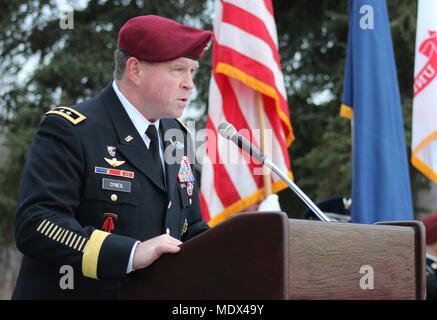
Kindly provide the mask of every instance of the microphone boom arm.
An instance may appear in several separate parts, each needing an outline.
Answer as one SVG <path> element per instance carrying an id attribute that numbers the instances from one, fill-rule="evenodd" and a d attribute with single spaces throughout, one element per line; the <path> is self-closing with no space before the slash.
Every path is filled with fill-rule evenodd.
<path id="1" fill-rule="evenodd" d="M 290 188 L 312 211 L 321 221 L 328 222 L 333 221 L 321 211 L 292 180 L 286 175 L 269 159 L 266 157 L 263 163 L 280 177 Z"/>
<path id="2" fill-rule="evenodd" d="M 246 152 L 252 157 L 259 161 L 265 165 L 278 175 L 290 188 L 312 211 L 321 221 L 328 222 L 333 221 L 321 211 L 306 195 L 300 188 L 269 159 L 258 149 L 252 145 L 252 144 L 236 131 L 235 127 L 231 123 L 224 122 L 219 125 L 218 130 L 219 134 L 225 138 L 235 143 L 238 147 L 242 149 Z"/>

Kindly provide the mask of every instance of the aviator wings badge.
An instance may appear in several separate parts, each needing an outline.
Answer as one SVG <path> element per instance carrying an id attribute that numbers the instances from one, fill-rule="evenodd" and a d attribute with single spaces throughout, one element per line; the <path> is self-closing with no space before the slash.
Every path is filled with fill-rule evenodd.
<path id="1" fill-rule="evenodd" d="M 112 159 L 109 159 L 105 157 L 104 160 L 113 167 L 117 167 L 124 164 L 126 162 L 124 161 L 120 161 L 115 158 L 116 156 L 116 147 L 112 146 L 107 146 L 107 150 Z"/>
<path id="2" fill-rule="evenodd" d="M 117 167 L 124 164 L 126 162 L 124 161 L 120 161 L 115 158 L 111 159 L 109 159 L 105 157 L 104 160 L 113 167 Z"/>

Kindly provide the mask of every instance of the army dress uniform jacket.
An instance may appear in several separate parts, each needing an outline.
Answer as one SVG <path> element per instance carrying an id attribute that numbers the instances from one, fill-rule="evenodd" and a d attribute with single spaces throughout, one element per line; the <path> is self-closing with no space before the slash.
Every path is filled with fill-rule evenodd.
<path id="1" fill-rule="evenodd" d="M 24 255 L 21 268 L 12 299 L 118 299 L 120 281 L 125 278 L 132 249 L 136 241 L 144 241 L 166 232 L 183 242 L 208 229 L 208 225 L 202 220 L 197 189 L 194 185 L 194 172 L 186 156 L 188 140 L 186 130 L 176 119 L 160 119 L 160 129 L 165 147 L 178 146 L 174 150 L 175 154 L 182 151 L 181 161 L 165 165 L 165 181 L 159 176 L 150 153 L 111 86 L 107 86 L 97 97 L 70 108 L 56 108 L 48 113 L 42 121 L 27 158 L 21 181 L 16 220 L 16 245 Z M 71 266 L 74 271 L 74 289 L 61 289 L 62 266 Z M 177 129 L 182 132 L 184 141 L 164 140 L 164 133 L 171 129 Z"/>

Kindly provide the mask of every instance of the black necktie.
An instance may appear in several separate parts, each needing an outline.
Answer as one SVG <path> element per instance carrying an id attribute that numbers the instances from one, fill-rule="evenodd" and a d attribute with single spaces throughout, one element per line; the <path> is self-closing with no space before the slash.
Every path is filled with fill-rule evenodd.
<path id="1" fill-rule="evenodd" d="M 162 164 L 159 151 L 160 147 L 159 148 L 159 143 L 158 134 L 155 125 L 150 124 L 146 132 L 146 133 L 150 140 L 149 149 L 150 152 L 154 161 L 160 178 L 162 183 L 165 185 Z"/>

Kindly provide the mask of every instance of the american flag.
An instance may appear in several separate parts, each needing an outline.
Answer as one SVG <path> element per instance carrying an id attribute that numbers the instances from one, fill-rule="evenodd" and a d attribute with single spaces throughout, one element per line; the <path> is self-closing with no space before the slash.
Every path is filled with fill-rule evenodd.
<path id="1" fill-rule="evenodd" d="M 212 226 L 221 222 L 265 198 L 263 176 L 259 174 L 261 166 L 250 159 L 248 155 L 224 139 L 218 137 L 217 130 L 220 123 L 226 121 L 234 125 L 238 132 L 244 136 L 256 146 L 260 147 L 260 134 L 261 123 L 264 123 L 265 140 L 270 147 L 264 150 L 270 158 L 283 172 L 288 172 L 291 178 L 290 160 L 287 149 L 294 139 L 293 131 L 291 126 L 286 93 L 278 50 L 278 39 L 271 0 L 216 0 L 215 9 L 214 30 L 216 41 L 213 51 L 213 73 L 211 79 L 209 97 L 209 108 L 207 120 L 207 138 L 206 147 L 207 153 L 203 162 L 200 200 L 204 219 Z M 270 176 L 272 191 L 274 194 L 287 186 L 276 176 Z M 228 163 L 235 153 L 240 156 L 244 163 Z M 262 108 L 258 108 L 258 102 L 262 102 Z"/>

